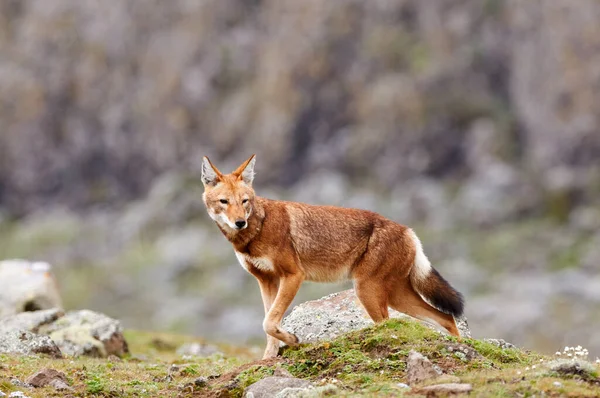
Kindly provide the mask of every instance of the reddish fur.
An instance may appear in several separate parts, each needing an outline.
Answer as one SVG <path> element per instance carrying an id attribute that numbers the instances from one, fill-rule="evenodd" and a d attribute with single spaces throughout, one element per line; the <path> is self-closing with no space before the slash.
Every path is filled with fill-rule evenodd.
<path id="1" fill-rule="evenodd" d="M 324 282 L 353 279 L 357 296 L 373 320 L 378 322 L 388 318 L 388 306 L 417 318 L 435 321 L 455 336 L 459 335 L 453 316 L 440 311 L 424 301 L 420 294 L 435 291 L 441 297 L 448 297 L 453 292 L 461 296 L 444 281 L 431 277 L 421 280 L 418 286 L 413 286 L 410 276 L 415 259 L 416 248 L 408 228 L 369 211 L 328 206 L 314 206 L 301 203 L 271 200 L 255 196 L 251 183 L 244 182 L 241 175 L 253 156 L 231 174 L 223 175 L 208 161 L 217 174 L 214 183 L 205 184 L 204 202 L 213 214 L 225 213 L 232 221 L 251 213 L 247 219 L 248 227 L 239 231 L 219 224 L 222 233 L 233 245 L 236 252 L 252 257 L 268 258 L 272 261 L 273 269 L 260 269 L 251 262 L 245 261 L 246 269 L 258 280 L 266 315 L 263 326 L 268 337 L 264 358 L 278 355 L 278 339 L 290 345 L 297 344 L 298 338 L 280 328 L 281 319 L 305 279 Z M 228 198 L 227 207 L 220 204 L 219 198 Z M 246 204 L 241 203 L 244 198 L 249 199 Z"/>

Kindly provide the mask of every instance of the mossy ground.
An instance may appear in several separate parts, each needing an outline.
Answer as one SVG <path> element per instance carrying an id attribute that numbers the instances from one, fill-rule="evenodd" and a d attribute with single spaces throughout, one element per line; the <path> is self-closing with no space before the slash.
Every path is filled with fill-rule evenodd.
<path id="1" fill-rule="evenodd" d="M 448 375 L 433 383 L 456 381 L 473 384 L 472 396 L 493 397 L 533 396 L 543 394 L 547 396 L 600 396 L 600 381 L 597 377 L 563 376 L 549 371 L 545 365 L 551 358 L 532 352 L 515 349 L 502 349 L 490 343 L 472 339 L 463 339 L 459 342 L 456 338 L 440 334 L 416 322 L 403 320 L 391 320 L 383 324 L 345 335 L 332 341 L 284 349 L 280 363 L 270 365 L 258 364 L 245 369 L 234 378 L 224 383 L 215 383 L 199 392 L 197 396 L 207 394 L 241 396 L 243 388 L 261 378 L 276 373 L 279 366 L 297 377 L 311 380 L 318 385 L 333 384 L 338 387 L 337 395 L 357 397 L 419 395 L 413 390 L 404 388 L 398 383 L 406 383 L 406 362 L 410 350 L 415 350 L 425 355 Z M 469 354 L 463 352 L 466 347 Z"/>
<path id="2" fill-rule="evenodd" d="M 282 372 L 289 372 L 294 376 L 310 380 L 319 385 L 332 384 L 338 387 L 336 395 L 357 397 L 418 395 L 415 391 L 403 387 L 398 383 L 406 383 L 406 361 L 410 350 L 419 351 L 442 369 L 447 376 L 445 381 L 458 381 L 472 384 L 474 388 L 471 396 L 491 397 L 564 396 L 600 396 L 600 381 L 597 370 L 585 375 L 564 375 L 550 371 L 546 365 L 553 358 L 517 349 L 502 349 L 490 343 L 471 339 L 458 339 L 440 334 L 415 322 L 403 320 L 391 320 L 385 323 L 345 335 L 332 341 L 284 349 L 280 358 L 266 361 L 256 361 L 257 352 L 242 348 L 220 347 L 224 353 L 205 358 L 183 359 L 174 352 L 177 346 L 192 339 L 183 336 L 145 332 L 126 332 L 132 355 L 117 361 L 87 358 L 54 360 L 44 357 L 20 357 L 0 355 L 0 392 L 22 390 L 32 397 L 71 396 L 130 397 L 241 396 L 245 387 L 265 377 Z M 65 372 L 74 391 L 67 394 L 48 388 L 29 390 L 13 385 L 9 379 L 16 378 L 22 381 L 45 366 Z M 207 377 L 206 385 L 195 385 L 194 380 L 201 376 Z"/>
<path id="3" fill-rule="evenodd" d="M 43 356 L 20 357 L 0 354 L 0 391 L 8 394 L 13 391 L 22 391 L 31 398 L 72 396 L 79 397 L 175 397 L 180 394 L 186 397 L 185 386 L 201 376 L 208 376 L 224 373 L 256 359 L 257 353 L 248 349 L 225 346 L 218 347 L 223 353 L 204 358 L 183 358 L 175 352 L 177 347 L 186 342 L 203 342 L 200 340 L 184 336 L 162 333 L 127 331 L 125 335 L 130 347 L 131 355 L 121 359 L 77 358 L 53 359 Z M 28 376 L 44 368 L 51 368 L 64 372 L 73 390 L 69 392 L 57 391 L 50 387 L 35 389 L 28 389 L 11 384 L 11 379 L 16 378 L 24 382 Z M 172 365 L 178 365 L 175 369 Z"/>

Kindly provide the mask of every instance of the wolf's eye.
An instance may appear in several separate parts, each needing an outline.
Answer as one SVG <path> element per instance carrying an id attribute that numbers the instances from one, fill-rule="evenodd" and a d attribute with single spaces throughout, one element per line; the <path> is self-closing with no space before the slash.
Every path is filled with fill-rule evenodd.
<path id="1" fill-rule="evenodd" d="M 226 204 L 229 202 L 225 199 L 220 199 L 219 201 L 221 202 L 219 203 Z"/>
<path id="2" fill-rule="evenodd" d="M 243 199 L 242 202 L 242 204 L 244 204 L 248 202 L 248 199 Z"/>

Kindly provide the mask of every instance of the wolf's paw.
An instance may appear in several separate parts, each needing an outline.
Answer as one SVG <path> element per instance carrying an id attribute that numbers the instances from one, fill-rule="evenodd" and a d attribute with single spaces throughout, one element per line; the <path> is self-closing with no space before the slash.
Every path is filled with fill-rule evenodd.
<path id="1" fill-rule="evenodd" d="M 290 333 L 293 338 L 294 338 L 296 346 L 298 344 L 300 344 L 300 340 L 297 335 Z"/>

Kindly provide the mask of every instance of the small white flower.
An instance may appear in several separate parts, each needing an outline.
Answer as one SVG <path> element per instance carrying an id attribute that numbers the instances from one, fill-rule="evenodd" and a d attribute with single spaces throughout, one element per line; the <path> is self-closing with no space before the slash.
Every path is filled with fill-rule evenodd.
<path id="1" fill-rule="evenodd" d="M 521 371 L 517 371 L 518 376 L 519 375 L 523 373 Z"/>
<path id="2" fill-rule="evenodd" d="M 576 348 L 577 350 L 581 350 L 582 348 L 581 344 L 580 346 L 579 344 Z"/>
<path id="3" fill-rule="evenodd" d="M 571 349 L 567 346 L 566 345 L 563 351 L 566 352 L 570 350 Z"/>
<path id="4" fill-rule="evenodd" d="M 399 337 L 397 335 L 393 334 L 390 336 L 392 339 L 396 339 Z"/>
<path id="5" fill-rule="evenodd" d="M 531 369 L 528 367 L 525 368 L 526 372 L 527 371 Z"/>
<path id="6" fill-rule="evenodd" d="M 536 367 L 536 365 L 532 365 L 532 369 L 535 369 Z"/>
<path id="7" fill-rule="evenodd" d="M 560 356 L 562 353 L 558 351 L 555 353 L 555 355 Z"/>
<path id="8" fill-rule="evenodd" d="M 572 357 L 572 354 L 570 353 L 567 354 L 568 357 Z"/>

